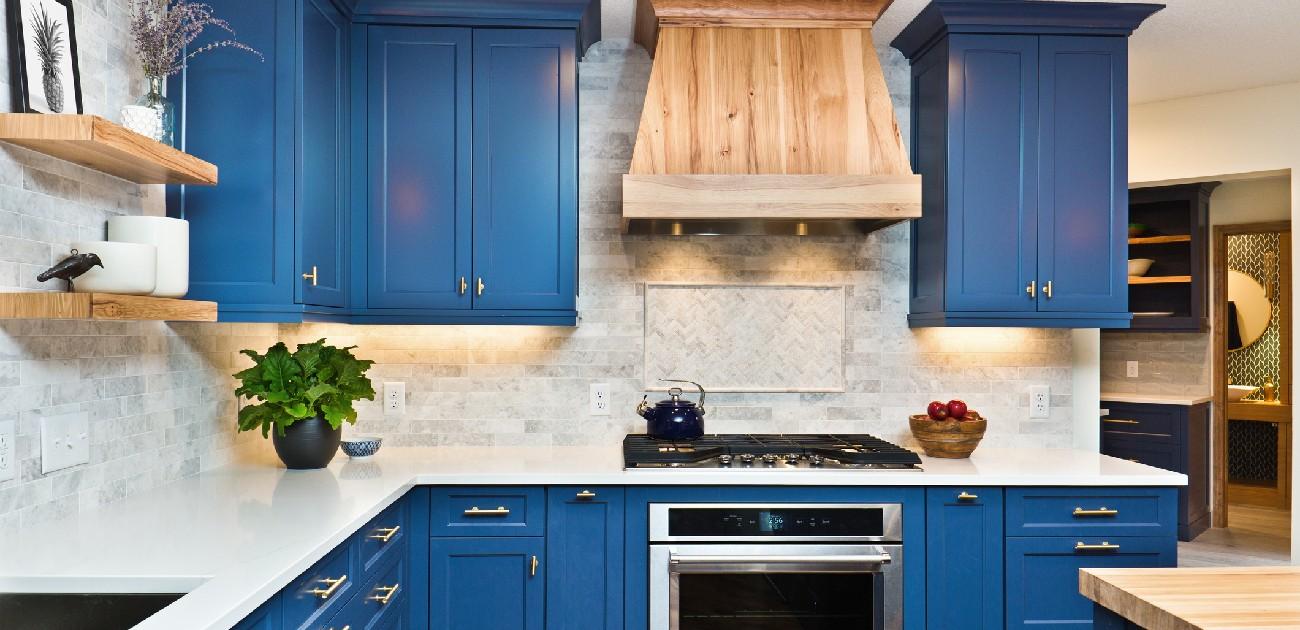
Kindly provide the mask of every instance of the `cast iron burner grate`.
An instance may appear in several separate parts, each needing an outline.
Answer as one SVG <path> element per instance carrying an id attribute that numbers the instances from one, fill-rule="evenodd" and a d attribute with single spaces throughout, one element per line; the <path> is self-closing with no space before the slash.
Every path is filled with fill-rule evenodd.
<path id="1" fill-rule="evenodd" d="M 763 435 L 734 434 L 730 435 L 706 435 L 694 441 L 659 441 L 640 434 L 626 435 L 623 446 L 625 468 L 737 468 L 864 469 L 919 470 L 921 461 L 916 453 L 870 435 L 781 434 Z"/>

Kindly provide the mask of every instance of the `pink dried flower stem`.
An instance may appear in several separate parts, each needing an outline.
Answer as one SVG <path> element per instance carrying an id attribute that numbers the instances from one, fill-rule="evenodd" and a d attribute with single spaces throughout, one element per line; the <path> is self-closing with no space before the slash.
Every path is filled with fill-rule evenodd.
<path id="1" fill-rule="evenodd" d="M 236 35 L 229 23 L 216 17 L 210 5 L 189 0 L 132 0 L 131 30 L 145 74 L 150 77 L 164 77 L 179 73 L 190 59 L 205 52 L 228 47 L 249 52 L 264 61 L 264 56 L 253 48 L 236 40 Z M 186 49 L 210 26 L 228 32 L 231 38 L 212 42 L 185 53 Z"/>

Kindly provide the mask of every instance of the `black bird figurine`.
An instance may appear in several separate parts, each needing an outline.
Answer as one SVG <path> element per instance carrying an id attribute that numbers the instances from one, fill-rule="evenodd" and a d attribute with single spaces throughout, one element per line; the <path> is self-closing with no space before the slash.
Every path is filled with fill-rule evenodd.
<path id="1" fill-rule="evenodd" d="M 71 255 L 37 276 L 38 282 L 45 282 L 54 278 L 62 279 L 67 282 L 67 291 L 71 292 L 73 288 L 73 280 L 89 271 L 93 266 L 105 267 L 96 253 L 79 254 L 78 250 L 72 249 Z"/>

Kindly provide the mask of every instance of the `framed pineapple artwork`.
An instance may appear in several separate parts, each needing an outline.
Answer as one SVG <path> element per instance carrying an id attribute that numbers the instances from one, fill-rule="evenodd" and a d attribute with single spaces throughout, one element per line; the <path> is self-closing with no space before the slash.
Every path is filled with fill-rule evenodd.
<path id="1" fill-rule="evenodd" d="M 83 108 L 72 0 L 7 0 L 14 111 L 48 113 L 83 113 Z"/>

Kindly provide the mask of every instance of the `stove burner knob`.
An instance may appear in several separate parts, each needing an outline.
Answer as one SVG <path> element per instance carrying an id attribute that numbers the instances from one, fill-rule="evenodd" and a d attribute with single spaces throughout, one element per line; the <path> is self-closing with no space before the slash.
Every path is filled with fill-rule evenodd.
<path id="1" fill-rule="evenodd" d="M 821 455 L 811 455 L 809 461 L 811 466 L 822 466 L 824 459 Z"/>
<path id="2" fill-rule="evenodd" d="M 719 456 L 719 464 L 722 466 L 727 467 L 732 464 L 732 456 L 728 454 L 724 454 Z"/>
<path id="3" fill-rule="evenodd" d="M 755 459 L 755 455 L 746 453 L 738 456 L 741 462 L 747 465 L 751 465 Z"/>
<path id="4" fill-rule="evenodd" d="M 778 459 L 776 455 L 770 454 L 762 455 L 762 459 L 765 465 L 770 466 L 774 466 Z"/>

